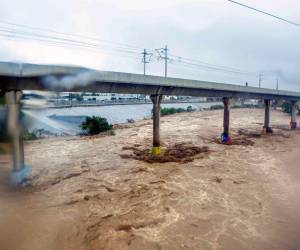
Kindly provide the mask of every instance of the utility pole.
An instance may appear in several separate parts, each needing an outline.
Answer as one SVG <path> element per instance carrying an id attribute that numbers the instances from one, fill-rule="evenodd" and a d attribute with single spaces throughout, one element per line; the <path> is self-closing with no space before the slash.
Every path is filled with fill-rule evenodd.
<path id="1" fill-rule="evenodd" d="M 170 58 L 168 58 L 168 49 L 167 44 L 164 48 L 156 49 L 156 51 L 158 54 L 158 59 L 163 59 L 165 63 L 165 77 L 167 77 L 168 64 L 168 60 L 169 62 Z"/>
<path id="2" fill-rule="evenodd" d="M 165 59 L 164 57 L 165 61 L 165 77 L 167 77 L 167 70 L 168 56 L 168 49 L 166 44 L 164 51 L 165 53 Z"/>
<path id="3" fill-rule="evenodd" d="M 262 73 L 259 73 L 259 88 L 261 88 L 262 77 Z"/>
<path id="4" fill-rule="evenodd" d="M 279 81 L 277 77 L 276 91 L 277 90 L 279 90 Z"/>
<path id="5" fill-rule="evenodd" d="M 142 62 L 144 66 L 144 75 L 146 75 L 146 64 L 151 62 L 150 61 L 150 60 L 153 54 L 154 53 L 148 53 L 145 48 L 144 51 L 142 53 L 143 57 Z"/>

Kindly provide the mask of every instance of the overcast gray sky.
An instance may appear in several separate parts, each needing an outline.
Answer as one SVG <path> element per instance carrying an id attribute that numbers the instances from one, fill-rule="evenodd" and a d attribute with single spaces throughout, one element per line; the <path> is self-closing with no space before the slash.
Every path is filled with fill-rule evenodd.
<path id="1" fill-rule="evenodd" d="M 101 43 L 103 50 L 80 49 L 76 47 L 64 46 L 57 46 L 39 41 L 18 39 L 13 36 L 9 37 L 0 37 L 0 61 L 18 61 L 36 63 L 42 63 L 75 64 L 105 70 L 142 73 L 141 54 L 143 48 L 151 49 L 160 48 L 167 44 L 174 60 L 169 66 L 168 76 L 232 83 L 237 84 L 243 84 L 247 81 L 252 85 L 258 85 L 258 78 L 253 75 L 244 75 L 214 71 L 201 67 L 195 67 L 181 63 L 178 56 L 199 60 L 212 64 L 222 65 L 239 69 L 249 72 L 256 72 L 263 71 L 264 75 L 262 83 L 263 87 L 276 88 L 276 78 L 279 77 L 280 88 L 300 91 L 300 72 L 299 67 L 300 49 L 300 27 L 296 27 L 231 3 L 225 0 L 126 0 L 28 0 L 24 1 L 16 0 L 0 0 L 0 21 L 9 22 L 36 27 L 51 29 L 59 32 L 90 36 L 107 41 Z M 300 23 L 300 9 L 299 0 L 251 0 L 240 0 L 241 2 L 275 14 L 291 20 Z M 165 70 L 162 62 L 153 57 L 151 63 L 147 65 L 147 74 L 163 75 Z M 132 54 L 124 53 L 123 43 L 134 46 Z M 18 31 L 17 27 L 0 23 L 0 28 L 9 29 Z"/>

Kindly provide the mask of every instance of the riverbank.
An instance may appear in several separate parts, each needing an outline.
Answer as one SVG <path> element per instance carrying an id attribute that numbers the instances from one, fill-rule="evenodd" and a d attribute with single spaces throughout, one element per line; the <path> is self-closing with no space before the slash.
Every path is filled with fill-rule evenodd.
<path id="1" fill-rule="evenodd" d="M 2 184 L 8 169 L 8 156 L 1 156 L 0 217 L 0 246 L 4 249 L 161 249 L 229 249 L 249 250 L 254 249 L 286 250 L 299 249 L 300 221 L 298 212 L 300 208 L 299 163 L 300 130 L 289 131 L 289 116 L 279 111 L 272 111 L 271 120 L 275 135 L 261 135 L 264 110 L 254 109 L 236 109 L 231 111 L 231 130 L 235 145 L 227 146 L 216 143 L 222 130 L 222 110 L 175 114 L 162 118 L 161 133 L 164 149 L 172 148 L 176 143 L 199 148 L 208 147 L 206 152 L 195 155 L 191 161 L 183 162 L 152 163 L 121 156 L 125 154 L 132 154 L 134 149 L 142 150 L 151 148 L 152 136 L 152 122 L 148 120 L 122 126 L 116 130 L 116 136 L 108 136 L 56 138 L 27 142 L 25 146 L 26 161 L 32 168 L 32 185 L 21 192 L 10 191 Z"/>

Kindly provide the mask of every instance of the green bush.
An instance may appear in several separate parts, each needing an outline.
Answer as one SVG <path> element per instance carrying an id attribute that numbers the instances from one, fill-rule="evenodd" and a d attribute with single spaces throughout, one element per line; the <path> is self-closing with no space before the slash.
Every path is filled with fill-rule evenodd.
<path id="1" fill-rule="evenodd" d="M 289 102 L 285 102 L 282 104 L 282 108 L 283 112 L 289 113 L 289 115 L 292 111 L 292 104 Z"/>
<path id="2" fill-rule="evenodd" d="M 95 135 L 112 129 L 112 125 L 107 122 L 106 118 L 95 116 L 91 116 L 93 117 L 86 117 L 86 119 L 81 125 L 82 130 L 86 131 L 88 135 Z"/>
<path id="3" fill-rule="evenodd" d="M 166 108 L 161 108 L 160 113 L 161 111 L 161 116 L 163 116 L 172 115 L 176 113 L 191 112 L 195 111 L 196 110 L 191 107 L 193 106 L 188 106 L 187 109 L 181 108 L 176 108 L 172 107 L 170 108 L 164 107 Z"/>
<path id="4" fill-rule="evenodd" d="M 213 105 L 209 108 L 212 110 L 217 110 L 224 109 L 224 106 L 222 105 L 217 104 L 219 105 Z"/>
<path id="5" fill-rule="evenodd" d="M 181 108 L 176 108 L 172 107 L 170 108 L 161 108 L 161 116 L 165 116 L 170 115 L 177 113 L 181 113 L 186 111 L 185 109 Z"/>
<path id="6" fill-rule="evenodd" d="M 26 129 L 23 135 L 23 139 L 26 140 L 34 140 L 38 139 L 37 130 L 34 130 L 31 132 L 27 130 Z"/>
<path id="7" fill-rule="evenodd" d="M 35 129 L 32 131 L 31 132 L 27 129 L 26 129 L 23 135 L 24 140 L 34 140 L 38 139 L 43 138 L 43 136 L 48 135 L 52 134 L 48 131 L 44 129 Z"/>
<path id="8" fill-rule="evenodd" d="M 191 112 L 195 111 L 195 108 L 194 110 L 192 106 L 188 106 L 186 110 L 187 112 Z"/>

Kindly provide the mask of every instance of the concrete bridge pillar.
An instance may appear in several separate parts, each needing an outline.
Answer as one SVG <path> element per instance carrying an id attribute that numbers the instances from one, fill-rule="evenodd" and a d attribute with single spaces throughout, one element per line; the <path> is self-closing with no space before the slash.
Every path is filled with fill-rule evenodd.
<path id="1" fill-rule="evenodd" d="M 24 157 L 23 134 L 23 130 L 21 125 L 20 112 L 20 105 L 19 103 L 22 95 L 22 91 L 10 91 L 5 93 L 7 108 L 8 106 L 8 115 L 7 122 L 8 132 L 10 137 L 12 149 L 12 156 L 13 160 L 12 171 L 10 177 L 10 181 L 12 185 L 19 185 L 24 183 L 28 177 L 29 172 L 27 168 L 24 163 Z"/>
<path id="2" fill-rule="evenodd" d="M 158 94 L 154 94 L 156 95 L 151 95 L 150 98 L 153 104 L 153 141 L 152 154 L 154 155 L 158 155 L 161 153 L 160 134 L 160 106 L 163 96 Z"/>
<path id="3" fill-rule="evenodd" d="M 296 129 L 297 127 L 296 115 L 297 111 L 297 103 L 296 101 L 292 101 L 291 104 L 291 117 L 290 128 L 292 129 Z"/>
<path id="4" fill-rule="evenodd" d="M 232 142 L 232 141 L 229 134 L 230 115 L 230 99 L 226 97 L 223 98 L 224 109 L 224 113 L 223 128 L 224 128 L 223 132 L 221 136 L 221 142 L 224 144 L 231 144 Z"/>
<path id="5" fill-rule="evenodd" d="M 271 101 L 269 99 L 265 99 L 264 101 L 265 107 L 265 114 L 264 121 L 263 132 L 266 133 L 271 133 L 273 132 L 271 127 L 270 126 L 270 105 Z"/>

